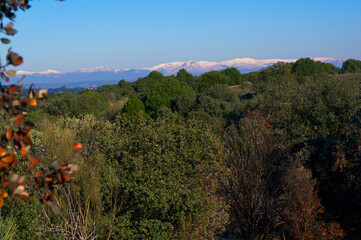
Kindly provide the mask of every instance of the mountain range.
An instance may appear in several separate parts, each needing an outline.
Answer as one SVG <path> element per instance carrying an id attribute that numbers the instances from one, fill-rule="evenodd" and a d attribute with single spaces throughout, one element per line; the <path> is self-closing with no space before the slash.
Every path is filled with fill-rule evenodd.
<path id="1" fill-rule="evenodd" d="M 33 83 L 38 87 L 49 88 L 54 88 L 63 86 L 72 87 L 98 87 L 105 84 L 115 84 L 119 82 L 119 80 L 124 79 L 127 81 L 134 81 L 139 78 L 147 76 L 151 71 L 158 71 L 167 76 L 175 74 L 181 69 L 183 68 L 194 75 L 200 75 L 206 72 L 214 70 L 220 70 L 231 67 L 235 67 L 242 73 L 246 73 L 259 70 L 278 62 L 294 62 L 299 59 L 275 59 L 257 60 L 250 58 L 237 58 L 232 60 L 218 62 L 202 61 L 174 62 L 162 64 L 150 68 L 134 69 L 112 69 L 104 67 L 86 68 L 75 71 L 74 72 L 62 73 L 55 70 L 49 70 L 41 72 L 17 71 L 17 79 L 23 76 L 27 77 L 23 80 L 25 88 L 26 87 Z M 333 64 L 337 67 L 341 67 L 345 59 L 323 58 L 313 58 L 314 60 Z"/>

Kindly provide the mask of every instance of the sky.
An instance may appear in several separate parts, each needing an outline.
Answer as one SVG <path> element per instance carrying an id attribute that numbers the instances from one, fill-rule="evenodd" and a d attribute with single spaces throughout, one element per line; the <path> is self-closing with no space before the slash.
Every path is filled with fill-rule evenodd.
<path id="1" fill-rule="evenodd" d="M 32 7 L 26 12 L 18 12 L 14 28 L 20 32 L 11 38 L 13 50 L 24 56 L 24 64 L 18 67 L 18 70 L 32 71 L 43 71 L 50 69 L 67 72 L 100 66 L 119 69 L 151 67 L 162 63 L 193 60 L 222 61 L 238 58 L 271 59 L 269 58 L 292 59 L 304 57 L 324 57 L 361 59 L 361 0 L 355 0 L 101 0 L 67 0 L 63 2 L 52 0 L 34 0 L 30 2 Z M 0 45 L 0 55 L 3 59 L 6 54 L 7 46 Z"/>

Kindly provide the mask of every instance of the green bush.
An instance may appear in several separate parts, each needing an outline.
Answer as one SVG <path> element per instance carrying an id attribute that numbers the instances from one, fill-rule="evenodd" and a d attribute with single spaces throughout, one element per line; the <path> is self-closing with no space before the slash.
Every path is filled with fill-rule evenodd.
<path id="1" fill-rule="evenodd" d="M 309 76 L 313 74 L 322 73 L 327 73 L 331 74 L 338 73 L 339 69 L 333 65 L 329 63 L 323 63 L 319 61 L 315 61 L 310 58 L 302 58 L 298 60 L 297 60 L 295 64 L 293 65 L 292 72 L 304 76 Z"/>
<path id="2" fill-rule="evenodd" d="M 128 115 L 138 115 L 143 112 L 144 114 L 145 110 L 145 107 L 143 103 L 139 98 L 135 97 L 131 97 L 122 108 L 122 112 L 123 112 Z"/>
<path id="3" fill-rule="evenodd" d="M 343 63 L 341 71 L 343 73 L 352 73 L 361 72 L 361 61 L 359 60 L 352 59 L 348 59 Z"/>
<path id="4" fill-rule="evenodd" d="M 12 217 L 8 217 L 4 219 L 5 218 L 0 217 L 0 239 L 3 240 L 10 240 L 15 239 L 17 229 L 17 225 L 16 221 L 17 220 Z"/>
<path id="5" fill-rule="evenodd" d="M 44 110 L 47 113 L 51 115 L 59 116 L 80 117 L 89 114 L 100 115 L 104 111 L 107 106 L 104 97 L 100 94 L 94 91 L 88 90 L 87 91 L 83 91 L 79 93 L 64 93 L 51 96 Z"/>
<path id="6" fill-rule="evenodd" d="M 120 118 L 116 123 L 116 129 L 114 133 L 112 148 L 108 157 L 116 159 L 121 166 L 119 183 L 124 203 L 117 219 L 117 227 L 115 236 L 128 239 L 174 239 L 178 238 L 197 239 L 203 234 L 210 236 L 214 235 L 217 230 L 221 230 L 223 225 L 226 221 L 227 217 L 224 211 L 224 205 L 217 194 L 217 182 L 224 169 L 222 148 L 218 139 L 212 134 L 207 126 L 199 122 L 193 121 L 186 123 L 181 122 L 175 119 L 165 118 L 154 120 L 140 118 L 132 119 Z"/>
<path id="7" fill-rule="evenodd" d="M 201 76 L 195 79 L 198 91 L 201 92 L 205 91 L 206 89 L 216 85 L 229 85 L 230 81 L 231 83 L 230 77 L 220 72 L 216 71 L 211 71 L 201 75 Z"/>
<path id="8" fill-rule="evenodd" d="M 151 115 L 154 115 L 157 111 L 159 107 L 164 106 L 170 108 L 176 97 L 181 96 L 192 96 L 192 91 L 190 87 L 184 82 L 182 82 L 175 78 L 167 78 L 154 86 L 150 93 L 146 95 L 146 99 L 145 104 L 147 112 Z"/>

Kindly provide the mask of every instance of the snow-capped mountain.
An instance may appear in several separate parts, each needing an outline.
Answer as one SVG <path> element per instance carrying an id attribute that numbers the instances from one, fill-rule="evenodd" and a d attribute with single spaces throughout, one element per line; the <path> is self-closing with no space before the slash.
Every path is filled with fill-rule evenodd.
<path id="1" fill-rule="evenodd" d="M 54 70 L 48 69 L 47 71 L 37 72 L 21 71 L 17 71 L 17 75 L 26 75 L 41 74 L 58 74 L 61 72 Z"/>
<path id="2" fill-rule="evenodd" d="M 221 70 L 226 68 L 233 67 L 237 68 L 240 72 L 245 73 L 253 71 L 257 71 L 278 62 L 295 62 L 299 59 L 274 59 L 258 60 L 250 58 L 237 58 L 235 59 L 226 61 L 218 62 L 199 61 L 177 62 L 162 64 L 149 68 L 144 68 L 144 70 L 154 71 L 158 71 L 166 75 L 176 74 L 179 70 L 183 68 L 189 72 L 198 75 L 208 71 L 215 70 Z M 323 58 L 314 58 L 315 61 L 327 62 L 333 64 L 338 67 L 341 67 L 345 59 Z"/>
<path id="3" fill-rule="evenodd" d="M 105 67 L 85 68 L 73 72 L 63 73 L 53 70 L 49 70 L 41 72 L 18 71 L 17 74 L 19 79 L 22 75 L 27 77 L 23 80 L 25 86 L 29 86 L 32 82 L 37 86 L 49 88 L 59 87 L 65 85 L 68 87 L 97 87 L 106 84 L 116 84 L 122 79 L 129 81 L 134 81 L 141 77 L 145 77 L 152 71 L 158 71 L 167 76 L 175 74 L 182 68 L 195 75 L 199 75 L 212 70 L 220 70 L 231 67 L 237 68 L 240 72 L 245 73 L 259 70 L 278 62 L 294 62 L 298 59 L 274 59 L 258 60 L 250 58 L 238 58 L 231 60 L 218 62 L 202 61 L 175 62 L 162 64 L 148 68 L 143 68 L 138 70 L 134 69 L 113 69 Z M 323 58 L 314 58 L 314 60 L 333 64 L 339 68 L 346 59 Z"/>
<path id="4" fill-rule="evenodd" d="M 26 76 L 23 80 L 24 86 L 26 87 L 33 83 L 38 87 L 49 88 L 55 88 L 63 86 L 72 87 L 98 87 L 107 84 L 115 84 L 124 79 L 128 81 L 134 81 L 141 77 L 147 76 L 151 71 L 147 70 L 121 69 L 113 69 L 101 67 L 97 67 L 95 68 L 86 68 L 78 70 L 73 72 L 63 73 L 56 71 L 33 72 L 19 71 L 17 73 L 17 77 L 18 79 L 23 76 Z"/>

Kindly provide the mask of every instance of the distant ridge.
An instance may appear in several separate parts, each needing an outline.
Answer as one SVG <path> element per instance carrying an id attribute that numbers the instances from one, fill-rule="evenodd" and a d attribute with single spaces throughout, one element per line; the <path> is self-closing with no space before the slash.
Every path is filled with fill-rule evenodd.
<path id="1" fill-rule="evenodd" d="M 253 71 L 257 71 L 278 62 L 295 62 L 299 59 L 274 59 L 258 60 L 250 58 L 236 58 L 236 59 L 225 61 L 219 62 L 199 61 L 177 62 L 162 64 L 149 68 L 144 68 L 144 70 L 154 71 L 158 71 L 166 75 L 176 74 L 180 69 L 184 68 L 189 72 L 193 74 L 201 74 L 208 71 L 215 70 L 221 70 L 225 68 L 232 67 L 237 68 L 240 72 L 245 73 Z M 345 59 L 324 58 L 312 58 L 316 61 L 320 61 L 323 62 L 330 63 L 340 68 Z"/>
<path id="2" fill-rule="evenodd" d="M 150 68 L 134 69 L 113 69 L 105 67 L 85 68 L 72 72 L 66 73 L 62 73 L 55 70 L 49 70 L 41 72 L 17 71 L 18 76 L 24 75 L 27 77 L 23 80 L 26 87 L 33 83 L 37 86 L 48 88 L 53 88 L 60 87 L 64 85 L 68 87 L 97 87 L 106 84 L 116 84 L 122 79 L 129 81 L 134 81 L 141 77 L 147 76 L 152 71 L 158 71 L 167 76 L 175 74 L 182 68 L 195 75 L 199 75 L 212 70 L 220 70 L 231 67 L 235 67 L 242 73 L 246 73 L 259 70 L 278 62 L 294 62 L 299 59 L 274 59 L 258 60 L 250 58 L 237 58 L 232 60 L 217 62 L 201 61 L 174 62 L 161 64 Z M 321 58 L 313 58 L 314 60 L 333 64 L 337 67 L 341 67 L 343 62 L 347 59 Z"/>

